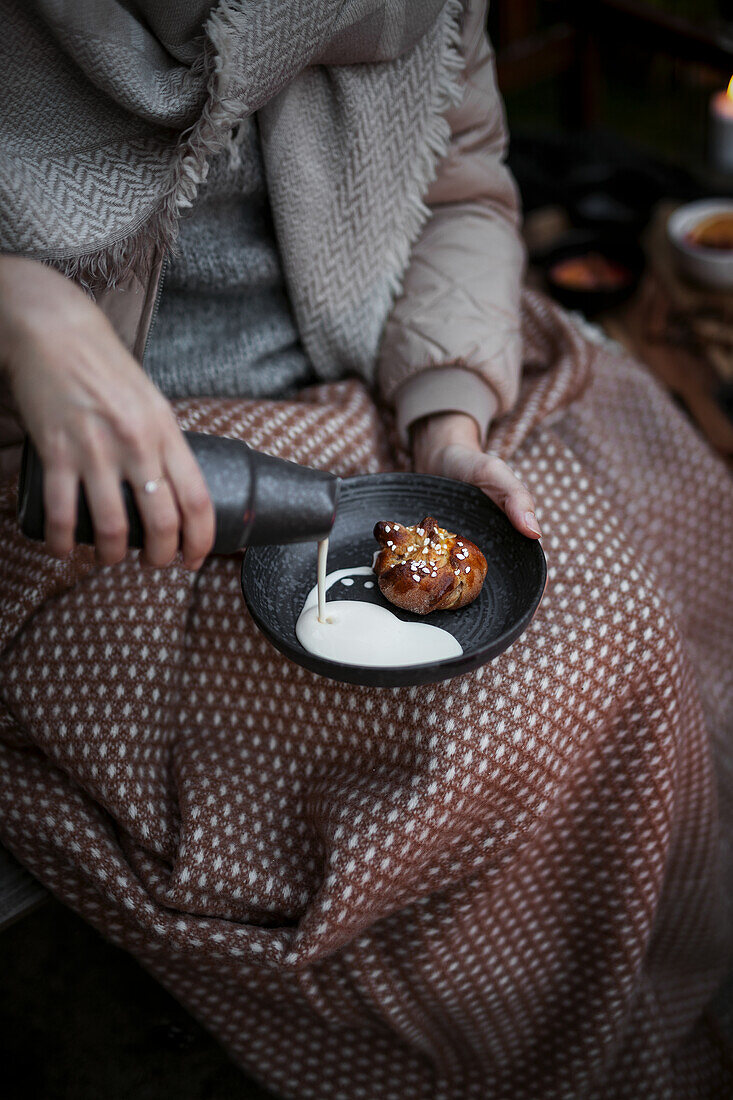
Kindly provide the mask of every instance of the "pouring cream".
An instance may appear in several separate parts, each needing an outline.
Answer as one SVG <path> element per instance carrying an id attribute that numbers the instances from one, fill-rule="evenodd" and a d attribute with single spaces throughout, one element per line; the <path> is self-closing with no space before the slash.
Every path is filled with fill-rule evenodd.
<path id="1" fill-rule="evenodd" d="M 326 592 L 340 581 L 353 584 L 353 577 L 374 575 L 371 566 L 359 566 L 338 570 L 326 575 L 328 542 L 326 538 L 318 544 L 318 582 L 309 593 L 296 624 L 296 635 L 303 648 L 319 657 L 345 664 L 375 667 L 399 667 L 430 663 L 461 655 L 463 650 L 456 638 L 446 630 L 421 622 L 404 622 L 386 608 L 375 604 L 356 600 L 326 602 Z M 373 581 L 366 581 L 365 586 L 373 587 Z"/>

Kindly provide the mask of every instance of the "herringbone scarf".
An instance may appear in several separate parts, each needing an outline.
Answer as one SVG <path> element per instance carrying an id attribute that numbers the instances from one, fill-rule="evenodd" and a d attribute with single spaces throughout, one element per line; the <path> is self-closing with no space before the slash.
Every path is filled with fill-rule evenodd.
<path id="1" fill-rule="evenodd" d="M 422 199 L 450 136 L 444 113 L 457 94 L 461 60 L 458 37 L 462 0 L 225 0 L 213 8 L 204 0 L 145 0 L 132 6 L 101 0 L 0 0 L 5 15 L 0 53 L 0 249 L 49 261 L 92 289 L 116 284 L 132 271 L 143 272 L 158 250 L 173 248 L 180 214 L 192 205 L 212 154 L 229 146 L 236 156 L 236 129 L 241 120 L 257 111 L 275 224 L 291 298 L 305 346 L 320 376 L 328 379 L 352 370 L 369 378 L 384 321 L 407 263 L 410 247 L 428 214 Z"/>

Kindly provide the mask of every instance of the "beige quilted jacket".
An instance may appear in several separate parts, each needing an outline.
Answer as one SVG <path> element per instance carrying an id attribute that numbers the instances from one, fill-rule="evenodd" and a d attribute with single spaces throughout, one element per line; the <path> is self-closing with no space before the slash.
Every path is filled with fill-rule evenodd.
<path id="1" fill-rule="evenodd" d="M 497 89 L 492 52 L 485 33 L 486 0 L 471 0 L 464 25 L 462 42 L 466 57 L 463 102 L 449 114 L 452 132 L 451 146 L 425 199 L 433 213 L 415 245 L 400 296 L 386 325 L 380 350 L 379 379 L 382 395 L 395 406 L 403 436 L 411 421 L 441 410 L 462 411 L 473 415 L 484 436 L 489 419 L 508 410 L 517 398 L 521 364 L 519 301 L 524 255 L 518 229 L 519 203 L 515 184 L 503 161 L 506 145 L 503 106 Z"/>
<path id="2" fill-rule="evenodd" d="M 516 398 L 520 368 L 519 293 L 524 258 L 517 229 L 518 204 L 515 186 L 503 162 L 505 135 L 502 106 L 496 86 L 492 53 L 485 34 L 487 0 L 471 0 L 467 7 L 462 46 L 466 56 L 463 100 L 450 114 L 452 142 L 425 199 L 433 213 L 414 246 L 400 296 L 387 323 L 380 349 L 378 375 L 381 394 L 397 411 L 398 425 L 406 442 L 410 423 L 436 411 L 455 410 L 472 414 L 484 434 L 491 416 L 507 410 Z M 159 285 L 162 255 L 145 281 L 133 279 L 99 296 L 97 300 L 128 349 L 142 361 Z M 21 429 L 16 419 L 2 412 L 3 401 L 0 393 L 0 468 L 11 468 L 17 460 Z"/>

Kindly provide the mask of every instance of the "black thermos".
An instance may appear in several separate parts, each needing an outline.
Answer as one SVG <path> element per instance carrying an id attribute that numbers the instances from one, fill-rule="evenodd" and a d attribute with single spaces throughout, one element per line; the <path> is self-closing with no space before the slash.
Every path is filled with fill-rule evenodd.
<path id="1" fill-rule="evenodd" d="M 329 534 L 334 521 L 340 482 L 336 475 L 297 464 L 253 450 L 239 440 L 185 431 L 186 438 L 197 460 L 210 494 L 216 516 L 216 533 L 212 554 L 229 554 L 251 545 L 276 544 L 320 540 Z M 19 482 L 18 516 L 21 528 L 28 537 L 39 540 L 44 538 L 43 465 L 30 439 L 26 436 Z M 143 527 L 130 484 L 124 481 L 122 488 L 129 524 L 129 546 L 140 548 L 143 544 Z M 94 543 L 94 531 L 84 491 L 80 487 L 75 538 L 78 543 Z"/>

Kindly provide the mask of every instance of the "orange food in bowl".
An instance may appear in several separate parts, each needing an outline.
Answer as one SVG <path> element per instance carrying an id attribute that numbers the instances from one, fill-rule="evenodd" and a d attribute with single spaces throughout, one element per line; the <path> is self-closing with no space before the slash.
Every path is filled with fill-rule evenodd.
<path id="1" fill-rule="evenodd" d="M 733 250 L 733 213 L 718 213 L 705 218 L 688 231 L 685 238 L 688 244 L 702 248 L 720 250 Z"/>
<path id="2" fill-rule="evenodd" d="M 588 253 L 558 261 L 550 268 L 550 277 L 557 285 L 569 290 L 588 291 L 604 291 L 615 290 L 628 284 L 632 277 L 627 268 L 597 252 Z"/>

